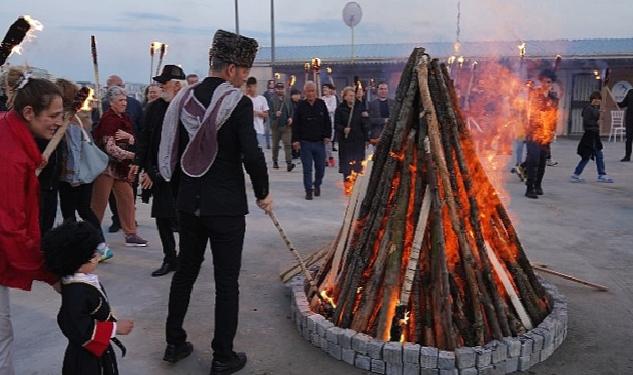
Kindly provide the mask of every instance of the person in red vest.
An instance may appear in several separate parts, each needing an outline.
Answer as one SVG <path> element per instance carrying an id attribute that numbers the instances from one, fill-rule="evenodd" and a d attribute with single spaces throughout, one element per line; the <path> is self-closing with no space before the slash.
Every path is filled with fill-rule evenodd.
<path id="1" fill-rule="evenodd" d="M 16 288 L 29 291 L 34 280 L 47 282 L 59 290 L 58 278 L 45 270 L 41 251 L 39 182 L 36 173 L 37 169 L 43 167 L 45 163 L 34 138 L 50 139 L 62 123 L 63 111 L 62 97 L 59 90 L 53 83 L 46 80 L 30 78 L 28 73 L 24 73 L 17 82 L 12 111 L 0 113 L 0 147 L 3 151 L 3 156 L 0 160 L 0 174 L 3 180 L 0 186 L 0 375 L 14 375 L 12 360 L 13 352 L 13 335 L 10 317 L 9 288 Z"/>

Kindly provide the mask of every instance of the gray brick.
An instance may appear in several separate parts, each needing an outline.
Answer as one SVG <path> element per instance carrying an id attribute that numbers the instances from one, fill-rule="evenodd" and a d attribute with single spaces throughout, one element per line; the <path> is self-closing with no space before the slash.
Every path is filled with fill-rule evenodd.
<path id="1" fill-rule="evenodd" d="M 422 346 L 420 350 L 420 362 L 421 368 L 428 368 L 432 369 L 438 367 L 438 363 L 439 349 L 432 347 L 426 347 Z"/>
<path id="2" fill-rule="evenodd" d="M 540 353 L 542 352 L 537 352 L 539 353 L 533 353 L 530 360 L 530 367 L 532 367 L 539 363 L 540 363 Z"/>
<path id="3" fill-rule="evenodd" d="M 552 345 L 554 341 L 554 336 L 555 328 L 550 330 L 542 328 L 537 328 L 532 331 L 532 332 L 539 335 L 543 337 L 543 342 L 542 347 L 546 347 Z"/>
<path id="4" fill-rule="evenodd" d="M 520 356 L 524 357 L 529 356 L 531 355 L 533 348 L 533 343 L 534 343 L 533 339 L 525 335 L 524 335 L 519 337 L 519 338 L 521 342 L 521 352 Z"/>
<path id="5" fill-rule="evenodd" d="M 304 329 L 302 333 L 304 339 L 310 342 L 311 342 L 312 333 L 307 329 Z"/>
<path id="6" fill-rule="evenodd" d="M 478 369 L 478 375 L 493 375 L 494 369 L 495 368 L 491 365 L 489 365 Z"/>
<path id="7" fill-rule="evenodd" d="M 328 354 L 339 361 L 342 360 L 342 351 L 341 347 L 337 345 L 330 342 L 329 344 L 328 342 Z"/>
<path id="8" fill-rule="evenodd" d="M 384 361 L 376 359 L 371 359 L 371 371 L 374 373 L 381 374 L 385 374 L 386 370 L 386 365 Z"/>
<path id="9" fill-rule="evenodd" d="M 478 371 L 476 368 L 473 367 L 469 368 L 459 369 L 459 375 L 478 375 Z"/>
<path id="10" fill-rule="evenodd" d="M 475 350 L 471 347 L 460 347 L 455 350 L 456 364 L 458 369 L 464 369 L 471 368 L 475 367 L 476 363 L 476 354 Z"/>
<path id="11" fill-rule="evenodd" d="M 518 370 L 521 371 L 526 371 L 531 367 L 530 362 L 531 364 L 531 356 L 521 356 L 523 357 L 519 357 Z"/>
<path id="12" fill-rule="evenodd" d="M 329 328 L 334 327 L 334 325 L 332 322 L 325 320 L 321 320 L 323 321 L 318 321 L 316 325 L 317 327 L 317 332 L 320 337 L 325 337 L 326 333 Z"/>
<path id="13" fill-rule="evenodd" d="M 519 361 L 519 357 L 511 357 L 506 360 L 506 367 L 505 372 L 506 374 L 511 373 L 518 371 Z"/>
<path id="14" fill-rule="evenodd" d="M 329 344 L 326 338 L 324 337 L 320 337 L 320 347 L 322 350 L 327 352 L 328 350 L 328 344 Z"/>
<path id="15" fill-rule="evenodd" d="M 405 363 L 416 364 L 419 368 L 420 358 L 420 350 L 421 346 L 417 344 L 405 343 L 403 346 L 403 359 Z"/>
<path id="16" fill-rule="evenodd" d="M 347 363 L 353 366 L 354 366 L 356 357 L 356 352 L 354 351 L 355 350 L 342 348 L 342 360 Z"/>
<path id="17" fill-rule="evenodd" d="M 359 333 L 352 338 L 352 349 L 353 349 L 359 354 L 363 355 L 367 355 L 367 345 L 368 343 L 371 339 L 371 337 L 365 334 Z"/>
<path id="18" fill-rule="evenodd" d="M 403 375 L 403 364 L 401 363 L 397 364 L 391 363 L 386 363 L 386 375 Z"/>
<path id="19" fill-rule="evenodd" d="M 505 360 L 508 355 L 508 351 L 507 346 L 503 343 L 497 340 L 493 340 L 484 347 L 486 347 L 492 350 L 492 363 L 495 364 L 499 363 Z"/>
<path id="20" fill-rule="evenodd" d="M 503 339 L 503 343 L 507 346 L 508 350 L 508 357 L 514 358 L 515 357 L 519 357 L 521 353 L 521 342 L 518 338 L 512 337 L 506 337 L 504 338 Z"/>
<path id="21" fill-rule="evenodd" d="M 421 368 L 420 373 L 420 375 L 439 375 L 439 369 Z"/>
<path id="22" fill-rule="evenodd" d="M 403 360 L 403 345 L 399 342 L 388 342 L 384 344 L 383 353 L 384 361 L 388 363 L 397 364 L 402 364 Z"/>
<path id="23" fill-rule="evenodd" d="M 408 363 L 405 362 L 404 365 L 404 370 L 403 374 L 406 375 L 419 375 L 420 373 L 420 367 L 418 364 Z"/>
<path id="24" fill-rule="evenodd" d="M 493 366 L 492 375 L 504 375 L 506 374 L 505 370 L 506 366 L 506 361 L 503 361 L 496 364 L 493 364 Z"/>
<path id="25" fill-rule="evenodd" d="M 527 336 L 531 338 L 533 342 L 532 347 L 532 353 L 540 352 L 543 347 L 543 340 L 544 342 L 543 336 L 540 335 L 533 332 L 529 332 L 524 335 Z"/>
<path id="26" fill-rule="evenodd" d="M 459 374 L 457 369 L 440 369 L 440 375 L 459 375 Z"/>
<path id="27" fill-rule="evenodd" d="M 553 346 L 548 346 L 550 347 L 545 347 L 541 352 L 540 357 L 540 361 L 542 362 L 546 360 L 553 354 L 554 348 Z"/>
<path id="28" fill-rule="evenodd" d="M 476 353 L 476 368 L 481 369 L 491 365 L 492 361 L 492 350 L 488 348 L 480 347 L 475 347 L 474 349 Z"/>
<path id="29" fill-rule="evenodd" d="M 367 345 L 367 352 L 370 358 L 377 359 L 383 359 L 383 348 L 385 344 L 385 342 L 380 340 L 373 339 L 372 338 Z"/>
<path id="30" fill-rule="evenodd" d="M 307 319 L 307 326 L 309 331 L 312 332 L 316 332 L 317 330 L 316 326 L 319 321 L 325 320 L 326 319 L 322 316 L 317 314 L 316 314 L 309 316 Z"/>
<path id="31" fill-rule="evenodd" d="M 344 330 L 338 327 L 332 327 L 326 331 L 326 339 L 330 342 L 338 345 L 339 344 L 338 340 L 339 336 L 343 331 Z"/>
<path id="32" fill-rule="evenodd" d="M 370 358 L 366 356 L 358 355 L 355 359 L 355 367 L 360 369 L 363 370 L 369 371 L 371 368 L 371 362 Z"/>
<path id="33" fill-rule="evenodd" d="M 311 337 L 311 343 L 315 346 L 320 347 L 321 339 L 321 338 L 317 333 L 313 333 Z"/>
<path id="34" fill-rule="evenodd" d="M 342 332 L 339 336 L 339 345 L 344 349 L 351 349 L 352 347 L 352 340 L 353 336 L 357 334 L 357 332 L 350 329 L 346 329 L 342 331 Z"/>
<path id="35" fill-rule="evenodd" d="M 438 368 L 448 370 L 455 369 L 455 354 L 454 352 L 444 351 L 439 351 L 438 360 Z"/>

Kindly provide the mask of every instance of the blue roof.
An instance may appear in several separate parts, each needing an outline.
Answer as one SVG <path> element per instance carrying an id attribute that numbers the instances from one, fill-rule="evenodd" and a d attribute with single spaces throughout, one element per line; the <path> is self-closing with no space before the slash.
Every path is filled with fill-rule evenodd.
<path id="1" fill-rule="evenodd" d="M 617 58 L 628 58 L 633 57 L 633 38 L 615 38 L 611 39 L 556 40 L 546 41 L 526 41 L 526 57 L 542 58 L 560 55 L 565 58 L 586 58 L 590 57 Z M 415 47 L 424 47 L 431 56 L 439 58 L 447 58 L 453 54 L 453 42 L 431 42 L 429 43 L 371 44 L 361 44 L 355 46 L 356 60 L 369 62 L 390 60 L 399 61 L 406 59 Z M 303 63 L 314 57 L 318 57 L 325 61 L 334 62 L 349 62 L 351 53 L 351 45 L 329 45 L 325 46 L 298 46 L 276 47 L 276 63 Z M 514 41 L 504 42 L 463 42 L 461 48 L 461 55 L 474 58 L 499 57 L 519 57 L 518 42 Z M 259 63 L 269 63 L 271 58 L 271 47 L 264 47 L 259 50 L 256 60 Z"/>

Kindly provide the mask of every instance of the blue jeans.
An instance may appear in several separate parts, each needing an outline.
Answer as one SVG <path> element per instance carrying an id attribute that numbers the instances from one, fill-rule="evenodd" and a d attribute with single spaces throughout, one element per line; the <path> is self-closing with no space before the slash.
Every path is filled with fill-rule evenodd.
<path id="1" fill-rule="evenodd" d="M 516 164 L 514 165 L 518 166 L 522 164 L 523 162 L 523 152 L 525 144 L 525 142 L 522 138 L 521 140 L 515 140 L 514 143 L 515 152 L 516 160 Z"/>
<path id="2" fill-rule="evenodd" d="M 315 142 L 301 141 L 300 143 L 301 147 L 300 152 L 303 171 L 303 179 L 305 191 L 312 191 L 313 187 L 320 187 L 322 182 L 325 170 L 325 156 L 326 158 L 325 145 L 323 142 Z M 315 171 L 314 182 L 313 181 L 312 171 L 313 163 Z"/>
<path id="3" fill-rule="evenodd" d="M 595 158 L 597 170 L 599 176 L 606 175 L 604 159 L 602 150 L 597 150 L 595 154 Z M 589 163 L 590 158 L 583 158 L 578 164 L 574 172 L 575 175 L 581 175 L 585 167 Z"/>

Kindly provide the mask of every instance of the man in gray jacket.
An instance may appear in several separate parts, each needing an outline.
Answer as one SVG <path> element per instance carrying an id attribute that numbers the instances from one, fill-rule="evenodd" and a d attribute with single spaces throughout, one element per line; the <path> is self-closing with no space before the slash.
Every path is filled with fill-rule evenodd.
<path id="1" fill-rule="evenodd" d="M 385 125 L 388 121 L 394 105 L 394 100 L 388 98 L 389 92 L 389 88 L 387 82 L 382 82 L 378 84 L 377 93 L 377 99 L 369 103 L 370 131 L 370 143 L 377 144 Z"/>

